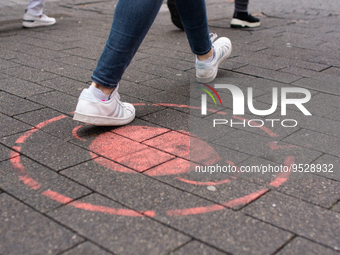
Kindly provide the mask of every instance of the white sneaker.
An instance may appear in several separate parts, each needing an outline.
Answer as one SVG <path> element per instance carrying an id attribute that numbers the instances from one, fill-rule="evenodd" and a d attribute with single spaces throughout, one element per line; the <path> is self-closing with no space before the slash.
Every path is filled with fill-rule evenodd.
<path id="1" fill-rule="evenodd" d="M 48 26 L 52 25 L 56 23 L 56 19 L 54 18 L 48 17 L 48 16 L 44 14 L 37 16 L 31 14 L 26 11 L 23 17 L 23 21 L 22 26 L 25 27 L 29 28 L 43 26 Z"/>
<path id="2" fill-rule="evenodd" d="M 196 78 L 198 82 L 204 83 L 208 83 L 214 80 L 217 74 L 219 64 L 225 60 L 230 56 L 232 49 L 232 45 L 230 39 L 229 39 L 225 37 L 222 37 L 213 42 L 214 54 L 215 54 L 214 58 L 211 62 L 207 63 L 206 63 L 202 61 L 196 61 Z M 215 34 L 211 34 L 212 38 L 211 37 L 212 42 L 218 36 Z"/>
<path id="3" fill-rule="evenodd" d="M 118 93 L 118 86 L 111 95 L 110 99 L 106 101 L 103 101 L 94 96 L 94 94 L 88 89 L 84 89 L 79 97 L 78 102 L 73 119 L 82 122 L 94 125 L 101 126 L 116 126 L 125 125 L 131 122 L 135 117 L 135 110 L 134 106 L 128 103 L 124 103 L 120 101 L 120 97 Z"/>

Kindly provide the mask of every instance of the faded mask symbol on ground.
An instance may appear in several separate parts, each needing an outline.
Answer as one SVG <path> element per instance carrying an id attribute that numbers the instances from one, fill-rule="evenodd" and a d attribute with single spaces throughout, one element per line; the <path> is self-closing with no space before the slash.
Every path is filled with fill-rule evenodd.
<path id="1" fill-rule="evenodd" d="M 228 185 L 237 178 L 237 174 L 222 180 L 200 181 L 190 179 L 184 175 L 193 170 L 190 161 L 201 161 L 208 165 L 214 164 L 220 160 L 220 155 L 210 146 L 200 138 L 191 136 L 186 132 L 157 127 L 141 126 L 131 126 L 122 127 L 97 135 L 91 142 L 88 148 L 94 162 L 106 168 L 121 174 L 131 175 L 138 174 L 143 174 L 151 178 L 155 177 L 159 178 L 172 176 L 176 181 L 190 185 L 194 185 L 205 189 L 210 186 Z M 31 129 L 18 138 L 12 148 L 10 161 L 14 171 L 22 183 L 43 196 L 62 204 L 84 210 L 108 214 L 135 217 L 142 217 L 146 215 L 150 217 L 157 215 L 157 211 L 152 210 L 140 211 L 129 209 L 115 208 L 83 202 L 50 189 L 42 190 L 39 180 L 33 179 L 21 161 L 20 153 L 28 138 L 34 139 L 35 132 L 46 126 L 51 125 L 67 117 L 65 114 L 42 122 Z M 173 217 L 207 213 L 245 205 L 253 201 L 267 192 L 269 188 L 262 187 L 257 190 L 246 195 L 227 200 L 222 203 L 212 205 L 186 208 L 168 208 L 166 214 Z M 277 173 L 267 185 L 278 188 L 288 180 L 290 173 Z M 75 138 L 84 142 L 90 139 L 79 136 L 79 131 L 85 126 L 81 125 L 70 131 Z M 166 104 L 154 104 L 154 106 L 189 108 L 200 110 L 200 108 L 186 105 Z M 268 146 L 270 150 L 289 150 L 290 146 L 279 146 L 271 142 Z M 265 127 L 259 127 L 268 137 L 278 137 L 276 133 Z M 287 156 L 282 164 L 289 166 L 295 163 L 295 156 Z M 193 138 L 195 142 L 196 153 L 190 153 L 190 142 Z M 228 159 L 225 163 L 238 167 L 233 163 L 233 159 Z M 236 119 L 249 121 L 238 116 L 232 116 Z M 137 109 L 145 104 L 136 104 Z M 190 158 L 190 154 L 199 158 Z M 222 112 L 219 114 L 227 114 Z"/>

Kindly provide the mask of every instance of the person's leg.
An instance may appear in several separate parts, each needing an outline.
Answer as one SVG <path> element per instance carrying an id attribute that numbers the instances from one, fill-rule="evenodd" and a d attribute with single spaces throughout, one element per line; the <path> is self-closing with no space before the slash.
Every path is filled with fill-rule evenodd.
<path id="1" fill-rule="evenodd" d="M 43 11 L 43 6 L 44 8 L 45 2 L 47 0 L 30 0 L 27 8 L 27 12 L 35 16 L 37 16 L 42 15 Z"/>
<path id="2" fill-rule="evenodd" d="M 55 18 L 51 18 L 43 14 L 43 10 L 45 3 L 46 0 L 30 0 L 26 11 L 23 17 L 23 21 L 22 25 L 25 27 L 31 28 L 32 27 L 47 26 L 55 24 L 56 22 Z"/>
<path id="3" fill-rule="evenodd" d="M 74 119 L 83 122 L 96 125 L 107 125 L 111 126 L 127 124 L 133 120 L 135 116 L 135 109 L 131 104 L 121 102 L 118 92 L 118 84 L 125 70 L 130 63 L 132 59 L 151 26 L 164 0 L 119 0 L 115 10 L 113 21 L 110 34 L 96 68 L 91 77 L 93 82 L 89 88 L 83 90 L 79 98 L 74 117 Z"/>
<path id="4" fill-rule="evenodd" d="M 218 69 L 219 64 L 227 58 L 231 54 L 232 46 L 230 41 L 227 37 L 222 37 L 212 43 L 209 32 L 206 7 L 205 0 L 176 0 L 176 6 L 190 45 L 192 52 L 197 55 L 196 64 L 196 78 L 198 82 L 203 82 L 208 83 L 215 79 Z M 217 34 L 212 37 L 216 38 Z"/>
<path id="5" fill-rule="evenodd" d="M 152 24 L 163 2 L 162 0 L 119 0 L 115 10 L 111 31 L 101 56 L 91 78 L 93 82 L 105 87 L 113 89 L 117 86 L 125 70 L 130 63 L 132 59 Z"/>
<path id="6" fill-rule="evenodd" d="M 256 27 L 260 26 L 260 21 L 259 19 L 254 17 L 250 14 L 248 12 L 248 7 L 249 1 L 247 0 L 235 0 L 235 9 L 234 13 L 233 18 L 231 21 L 231 27 L 234 28 L 252 27 Z"/>

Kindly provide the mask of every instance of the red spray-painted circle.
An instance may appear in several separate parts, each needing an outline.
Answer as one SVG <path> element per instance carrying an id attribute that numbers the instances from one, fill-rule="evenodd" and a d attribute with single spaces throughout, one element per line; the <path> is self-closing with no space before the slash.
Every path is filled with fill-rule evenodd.
<path id="1" fill-rule="evenodd" d="M 94 161 L 106 167 L 115 171 L 120 171 L 115 168 L 113 170 L 108 160 L 101 161 L 94 152 L 101 154 L 110 159 L 123 164 L 128 156 L 130 151 L 139 152 L 145 155 L 154 155 L 151 153 L 157 153 L 151 147 L 156 147 L 163 144 L 153 140 L 148 140 L 148 136 L 158 134 L 168 135 L 170 140 L 179 135 L 179 142 L 172 147 L 162 148 L 166 152 L 173 154 L 175 157 L 179 152 L 182 156 L 184 151 L 184 159 L 178 160 L 172 165 L 171 169 L 163 169 L 160 167 L 150 170 L 141 168 L 136 170 L 150 176 L 178 175 L 190 171 L 189 160 L 196 161 L 199 159 L 190 158 L 189 145 L 190 138 L 187 134 L 160 128 L 156 128 L 136 126 L 127 126 L 117 129 L 116 134 L 109 132 L 99 135 L 92 143 L 89 148 L 93 156 Z M 108 214 L 138 217 L 145 216 L 154 217 L 156 212 L 151 210 L 140 212 L 128 209 L 114 208 L 96 205 L 79 201 L 75 201 L 71 198 L 49 189 L 40 192 L 40 194 L 60 203 L 80 209 Z M 43 127 L 67 117 L 68 116 L 62 115 L 42 122 L 30 130 L 26 132 L 16 140 L 16 145 L 12 147 L 10 161 L 15 172 L 23 183 L 32 189 L 37 191 L 41 188 L 41 184 L 26 173 L 26 169 L 21 163 L 20 153 L 22 146 L 30 136 Z M 221 210 L 249 203 L 268 191 L 267 187 L 239 198 L 224 202 L 220 205 L 207 206 L 182 209 L 168 210 L 166 215 L 173 216 L 180 216 L 198 214 Z M 200 160 L 207 164 L 212 164 L 219 160 L 219 156 L 214 149 L 201 140 L 197 138 L 197 146 L 192 146 L 198 148 L 196 155 L 204 156 Z M 118 150 L 114 148 L 107 138 L 121 137 L 122 133 L 133 139 L 128 148 L 121 144 L 124 152 Z M 226 183 L 230 181 L 230 179 L 214 182 L 199 182 L 185 179 L 179 176 L 175 179 L 194 185 L 218 185 Z M 274 187 L 278 187 L 287 181 L 290 173 L 280 173 L 276 175 L 274 180 L 269 185 Z M 179 107 L 184 108 L 198 108 L 185 105 L 165 104 L 153 104 L 156 106 Z M 277 137 L 278 135 L 268 128 L 262 127 L 258 127 L 272 137 Z M 294 163 L 294 156 L 287 156 L 284 163 L 287 167 Z M 72 130 L 73 136 L 81 140 L 86 140 L 77 135 L 77 131 L 83 126 L 79 126 Z M 284 149 L 274 143 L 270 143 L 269 146 L 271 150 Z M 120 172 L 129 174 L 137 172 L 122 170 Z M 108 152 L 107 147 L 107 146 L 116 153 Z M 243 118 L 233 116 L 233 118 L 244 120 Z M 140 143 L 139 148 L 133 147 Z M 233 165 L 233 161 L 226 162 Z M 215 113 L 217 111 L 207 109 Z M 148 156 L 146 162 L 151 159 Z M 219 113 L 224 115 L 226 113 Z"/>

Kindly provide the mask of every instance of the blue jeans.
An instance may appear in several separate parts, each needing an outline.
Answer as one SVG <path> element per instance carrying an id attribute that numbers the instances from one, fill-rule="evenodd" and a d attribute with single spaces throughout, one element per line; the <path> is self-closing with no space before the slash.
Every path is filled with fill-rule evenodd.
<path id="1" fill-rule="evenodd" d="M 91 78 L 96 83 L 105 87 L 112 88 L 116 88 L 125 70 L 131 61 L 155 19 L 164 0 L 119 0 L 115 10 L 111 31 L 105 47 Z M 202 55 L 206 54 L 211 50 L 212 44 L 210 39 L 206 11 L 205 0 L 176 0 L 177 9 L 186 32 L 192 52 L 198 55 Z"/>

